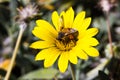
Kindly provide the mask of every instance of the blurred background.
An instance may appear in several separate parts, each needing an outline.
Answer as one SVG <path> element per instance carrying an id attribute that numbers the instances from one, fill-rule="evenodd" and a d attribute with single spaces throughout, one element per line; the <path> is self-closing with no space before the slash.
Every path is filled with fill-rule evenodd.
<path id="1" fill-rule="evenodd" d="M 24 23 L 25 22 L 27 27 L 26 28 L 23 34 L 22 38 L 17 55 L 12 71 L 10 76 L 10 80 L 72 80 L 71 75 L 69 70 L 68 70 L 64 73 L 60 73 L 57 66 L 57 62 L 50 68 L 44 68 L 43 63 L 43 61 L 35 61 L 34 58 L 37 53 L 39 50 L 32 49 L 28 46 L 33 42 L 39 39 L 35 37 L 34 37 L 31 32 L 35 25 L 35 21 L 38 19 L 43 19 L 51 23 L 52 25 L 51 18 L 51 13 L 56 10 L 59 13 L 64 10 L 68 9 L 71 5 L 72 6 L 76 14 L 83 10 L 86 11 L 86 17 L 92 17 L 92 22 L 90 26 L 91 27 L 95 27 L 99 28 L 99 34 L 95 37 L 99 40 L 100 44 L 97 47 L 100 53 L 100 57 L 94 58 L 90 57 L 88 61 L 80 60 L 79 58 L 78 64 L 73 66 L 75 72 L 76 80 L 120 80 L 120 28 L 120 0 L 0 0 L 0 52 L 0 80 L 3 80 L 8 69 L 11 59 L 14 47 L 15 47 L 20 27 L 18 26 Z M 114 55 L 113 56 L 110 52 L 110 46 L 108 38 L 108 34 L 107 27 L 109 24 L 111 32 L 112 39 L 113 51 Z M 107 24 L 108 19 L 109 23 Z M 107 12 L 108 14 L 105 13 Z"/>

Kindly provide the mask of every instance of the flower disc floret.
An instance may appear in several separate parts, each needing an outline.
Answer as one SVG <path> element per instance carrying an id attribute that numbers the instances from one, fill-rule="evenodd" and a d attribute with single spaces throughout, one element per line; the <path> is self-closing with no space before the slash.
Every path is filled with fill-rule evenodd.
<path id="1" fill-rule="evenodd" d="M 57 46 L 59 50 L 60 49 L 62 51 L 68 51 L 72 49 L 72 46 L 73 48 L 76 44 L 77 39 L 78 40 L 77 36 L 78 38 L 78 31 L 72 28 L 65 28 L 61 27 L 63 28 L 58 32 L 58 37 L 56 39 L 56 43 L 55 41 L 56 48 Z"/>

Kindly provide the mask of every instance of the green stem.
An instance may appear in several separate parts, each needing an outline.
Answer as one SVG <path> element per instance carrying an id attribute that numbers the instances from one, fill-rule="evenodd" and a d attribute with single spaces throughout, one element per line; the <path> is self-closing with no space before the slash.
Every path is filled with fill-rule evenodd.
<path id="1" fill-rule="evenodd" d="M 77 65 L 76 66 L 76 71 L 75 72 L 76 76 L 76 80 L 79 80 L 79 77 L 81 68 L 81 64 L 82 60 L 79 60 Z"/>
<path id="2" fill-rule="evenodd" d="M 75 77 L 75 75 L 72 64 L 70 62 L 70 69 L 72 77 L 72 80 L 76 80 Z"/>
<path id="3" fill-rule="evenodd" d="M 15 61 L 15 59 L 17 55 L 18 50 L 20 43 L 24 30 L 23 28 L 20 28 L 20 30 L 17 40 L 13 53 L 11 61 L 7 72 L 4 80 L 9 80 L 10 75 Z"/>

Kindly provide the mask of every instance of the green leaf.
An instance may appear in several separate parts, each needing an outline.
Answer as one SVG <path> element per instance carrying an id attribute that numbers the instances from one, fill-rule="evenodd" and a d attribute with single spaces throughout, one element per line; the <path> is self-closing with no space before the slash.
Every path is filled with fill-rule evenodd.
<path id="1" fill-rule="evenodd" d="M 57 70 L 53 68 L 42 69 L 44 68 L 40 69 L 39 69 L 31 72 L 25 75 L 24 75 L 17 80 L 26 80 L 27 78 L 27 80 L 40 79 L 52 79 L 58 74 L 58 70 Z"/>

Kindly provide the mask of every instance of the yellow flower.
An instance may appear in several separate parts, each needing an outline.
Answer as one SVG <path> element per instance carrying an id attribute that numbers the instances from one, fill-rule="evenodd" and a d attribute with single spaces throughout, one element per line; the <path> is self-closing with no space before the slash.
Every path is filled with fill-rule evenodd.
<path id="1" fill-rule="evenodd" d="M 3 69 L 7 71 L 10 63 L 11 59 L 7 59 L 2 62 L 0 62 L 0 69 Z"/>
<path id="2" fill-rule="evenodd" d="M 71 6 L 66 12 L 61 12 L 60 17 L 56 11 L 55 10 L 52 14 L 52 21 L 54 25 L 55 26 L 53 26 L 46 21 L 44 20 L 37 20 L 36 23 L 37 24 L 32 32 L 35 36 L 41 39 L 43 39 L 32 43 L 30 47 L 33 48 L 38 49 L 42 49 L 42 51 L 41 51 L 36 55 L 35 60 L 44 60 L 44 65 L 45 67 L 49 67 L 53 65 L 59 56 L 58 62 L 58 66 L 61 72 L 65 72 L 68 66 L 68 64 L 69 62 L 75 64 L 77 64 L 78 58 L 86 60 L 88 59 L 88 56 L 96 57 L 100 55 L 99 54 L 98 50 L 93 47 L 99 44 L 99 42 L 93 37 L 98 33 L 98 29 L 97 28 L 93 28 L 87 29 L 89 26 L 91 22 L 91 18 L 85 18 L 85 12 L 83 11 L 79 13 L 78 14 L 74 20 L 74 12 L 72 8 Z"/>

